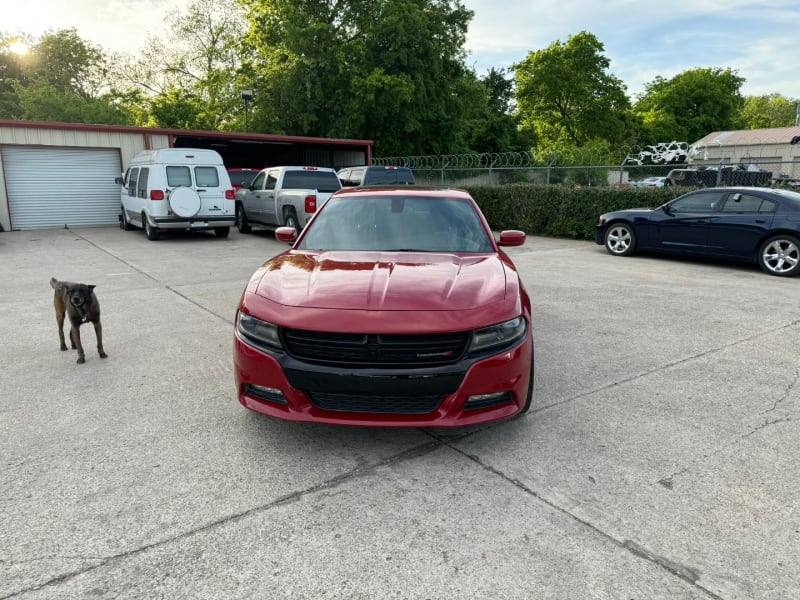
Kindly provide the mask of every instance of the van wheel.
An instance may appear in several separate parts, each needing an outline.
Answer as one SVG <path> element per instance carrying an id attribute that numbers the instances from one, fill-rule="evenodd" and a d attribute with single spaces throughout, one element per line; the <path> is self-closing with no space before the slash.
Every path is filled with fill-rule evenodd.
<path id="1" fill-rule="evenodd" d="M 299 236 L 301 229 L 299 226 L 298 220 L 294 209 L 290 209 L 286 215 L 284 226 L 289 227 L 293 227 Z"/>
<path id="2" fill-rule="evenodd" d="M 123 230 L 127 231 L 131 231 L 135 228 L 128 219 L 126 211 L 123 205 L 121 208 L 121 217 L 120 226 Z"/>
<path id="3" fill-rule="evenodd" d="M 236 218 L 236 225 L 239 232 L 245 234 L 251 232 L 251 228 L 244 210 L 241 204 L 238 204 L 236 207 L 235 220 Z"/>
<path id="4" fill-rule="evenodd" d="M 158 229 L 152 226 L 144 213 L 142 215 L 142 219 L 146 236 L 149 241 L 155 241 L 159 239 L 160 233 Z"/>
<path id="5" fill-rule="evenodd" d="M 214 229 L 215 236 L 219 238 L 227 238 L 229 234 L 230 228 L 231 227 L 218 227 Z"/>

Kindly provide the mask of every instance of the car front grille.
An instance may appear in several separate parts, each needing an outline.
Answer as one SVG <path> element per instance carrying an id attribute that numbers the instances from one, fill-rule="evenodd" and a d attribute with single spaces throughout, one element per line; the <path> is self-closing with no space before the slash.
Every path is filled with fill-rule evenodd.
<path id="1" fill-rule="evenodd" d="M 401 414 L 426 414 L 434 411 L 443 400 L 444 396 L 388 396 L 340 394 L 317 392 L 313 392 L 308 394 L 312 403 L 319 408 L 326 410 L 366 413 Z"/>
<path id="2" fill-rule="evenodd" d="M 467 332 L 443 334 L 412 335 L 354 334 L 305 331 L 301 330 L 282 330 L 283 340 L 288 353 L 296 359 L 323 365 L 347 365 L 397 367 L 418 366 L 426 367 L 453 364 L 463 356 L 471 335 Z"/>

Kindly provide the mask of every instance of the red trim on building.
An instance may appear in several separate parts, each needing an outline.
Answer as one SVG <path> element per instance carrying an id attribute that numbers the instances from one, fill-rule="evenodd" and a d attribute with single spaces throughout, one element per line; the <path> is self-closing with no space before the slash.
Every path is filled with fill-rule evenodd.
<path id="1" fill-rule="evenodd" d="M 367 152 L 371 160 L 371 150 L 374 140 L 361 140 L 280 135 L 233 132 L 151 128 L 124 126 L 32 121 L 12 120 L 0 119 L 0 127 L 87 131 L 141 134 L 145 136 L 160 135 L 170 136 L 170 147 L 172 147 L 176 136 L 186 136 L 233 139 L 234 140 L 250 140 L 267 142 L 271 141 L 289 143 L 332 144 L 347 146 L 367 146 Z M 146 136 L 145 145 L 150 143 Z"/>

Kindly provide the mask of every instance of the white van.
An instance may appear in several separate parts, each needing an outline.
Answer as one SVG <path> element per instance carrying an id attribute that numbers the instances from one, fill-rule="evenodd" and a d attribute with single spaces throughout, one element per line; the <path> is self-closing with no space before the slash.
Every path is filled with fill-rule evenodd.
<path id="1" fill-rule="evenodd" d="M 217 237 L 228 237 L 230 227 L 235 223 L 235 202 L 234 191 L 221 156 L 214 150 L 186 148 L 170 148 L 140 152 L 132 159 L 122 178 L 117 181 L 122 184 L 120 227 L 128 231 L 136 227 L 144 229 L 148 240 L 158 240 L 161 230 L 174 230 L 213 229 Z"/>

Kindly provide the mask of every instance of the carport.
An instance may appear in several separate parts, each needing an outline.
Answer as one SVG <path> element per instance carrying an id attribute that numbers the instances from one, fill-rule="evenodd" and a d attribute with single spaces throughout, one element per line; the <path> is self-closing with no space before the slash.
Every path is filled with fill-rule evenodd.
<path id="1" fill-rule="evenodd" d="M 278 165 L 298 165 L 338 167 L 371 163 L 372 141 L 305 137 L 264 134 L 148 128 L 5 120 L 0 120 L 0 231 L 65 227 L 101 226 L 117 223 L 119 211 L 119 188 L 114 182 L 134 155 L 143 150 L 174 147 L 212 149 L 219 152 L 228 168 L 260 168 Z"/>

